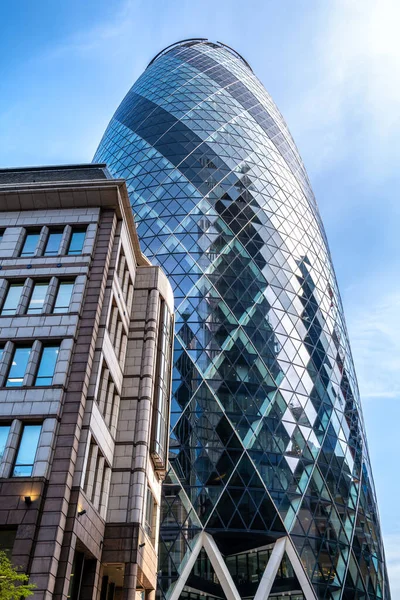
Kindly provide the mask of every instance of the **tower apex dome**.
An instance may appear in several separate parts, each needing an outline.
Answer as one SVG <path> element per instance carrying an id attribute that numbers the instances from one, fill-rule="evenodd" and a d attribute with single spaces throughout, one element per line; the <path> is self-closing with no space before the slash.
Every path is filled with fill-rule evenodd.
<path id="1" fill-rule="evenodd" d="M 249 63 L 245 60 L 243 56 L 231 47 L 221 42 L 208 40 L 207 38 L 189 38 L 174 43 L 168 46 L 159 52 L 150 62 L 147 66 L 147 68 L 153 64 L 157 59 L 167 53 L 173 49 L 181 46 L 183 47 L 187 47 L 201 44 L 210 46 L 216 48 L 223 48 L 227 50 L 234 56 L 239 59 L 253 72 L 253 71 Z"/>

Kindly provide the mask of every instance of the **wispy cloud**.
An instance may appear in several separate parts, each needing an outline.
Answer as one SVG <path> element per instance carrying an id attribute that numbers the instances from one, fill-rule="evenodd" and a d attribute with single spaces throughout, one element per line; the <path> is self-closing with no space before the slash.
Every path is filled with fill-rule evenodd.
<path id="1" fill-rule="evenodd" d="M 398 24 L 400 20 L 400 3 L 396 0 L 365 0 L 361 3 L 356 0 L 337 0 L 325 5 L 325 10 L 321 10 L 319 31 L 313 40 L 316 68 L 310 79 L 308 92 L 291 109 L 291 118 L 305 141 L 319 139 L 322 150 L 317 163 L 321 169 L 332 163 L 354 154 L 355 149 L 368 163 L 365 169 L 367 176 L 371 165 L 383 172 L 391 169 L 399 154 L 400 114 L 398 108 L 400 101 L 400 45 L 398 41 Z"/>
<path id="2" fill-rule="evenodd" d="M 379 296 L 381 281 L 376 280 L 373 288 L 362 286 L 367 298 L 362 299 L 363 293 L 362 289 L 352 289 L 352 298 L 358 298 L 347 313 L 347 318 L 362 398 L 400 398 L 400 291 L 392 291 L 383 296 Z"/>

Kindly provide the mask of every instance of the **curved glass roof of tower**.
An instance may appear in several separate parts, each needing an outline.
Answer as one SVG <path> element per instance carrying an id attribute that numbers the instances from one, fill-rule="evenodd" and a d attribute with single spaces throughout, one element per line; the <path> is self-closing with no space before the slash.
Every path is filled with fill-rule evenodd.
<path id="1" fill-rule="evenodd" d="M 114 176 L 126 178 L 144 254 L 164 268 L 175 290 L 176 314 L 169 472 L 165 482 L 160 540 L 160 594 L 168 599 L 256 598 L 281 597 L 345 600 L 390 598 L 376 501 L 357 386 L 339 292 L 321 219 L 302 160 L 280 112 L 245 60 L 229 47 L 200 38 L 176 43 L 155 57 L 127 94 L 109 124 L 94 159 L 106 163 Z"/>

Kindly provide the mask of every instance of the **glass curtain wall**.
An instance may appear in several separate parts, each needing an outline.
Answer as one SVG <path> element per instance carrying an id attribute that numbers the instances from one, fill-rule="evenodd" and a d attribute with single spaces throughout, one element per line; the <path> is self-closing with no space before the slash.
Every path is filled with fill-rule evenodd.
<path id="1" fill-rule="evenodd" d="M 93 160 L 106 163 L 114 176 L 126 179 L 143 251 L 151 260 L 161 265 L 175 289 L 176 317 L 169 468 L 165 482 L 160 543 L 160 594 L 169 598 L 201 531 L 212 535 L 242 597 L 253 598 L 269 555 L 263 551 L 283 536 L 289 536 L 318 599 L 390 599 L 376 502 L 356 380 L 341 303 L 324 229 L 303 163 L 280 112 L 247 63 L 231 48 L 204 40 L 189 40 L 174 45 L 157 55 L 125 97 L 108 126 Z M 203 550 L 185 583 L 181 598 L 225 596 Z M 271 592 L 303 597 L 297 580 L 285 558 Z"/>

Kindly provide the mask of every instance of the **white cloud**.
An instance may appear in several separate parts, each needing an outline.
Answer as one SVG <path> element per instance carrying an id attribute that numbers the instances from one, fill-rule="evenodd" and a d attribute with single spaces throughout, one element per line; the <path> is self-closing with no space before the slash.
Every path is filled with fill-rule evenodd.
<path id="1" fill-rule="evenodd" d="M 307 139 L 314 143 L 317 138 L 322 149 L 316 166 L 323 169 L 333 161 L 345 159 L 357 150 L 368 163 L 367 174 L 371 164 L 383 172 L 389 171 L 397 160 L 396 151 L 400 129 L 400 45 L 398 41 L 398 24 L 400 20 L 400 3 L 396 0 L 363 0 L 338 0 L 326 4 L 320 15 L 320 25 L 315 38 L 310 41 L 314 48 L 316 70 L 312 70 L 308 91 L 300 102 L 290 107 L 291 121 L 295 123 L 298 134 L 304 139 L 303 146 L 312 155 L 312 150 L 307 149 Z"/>

